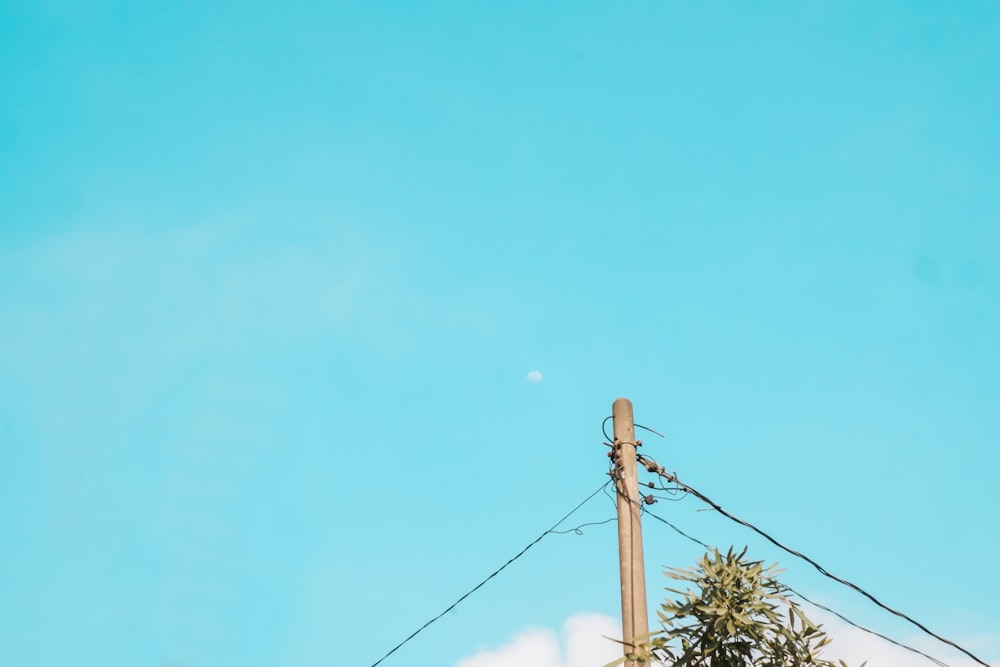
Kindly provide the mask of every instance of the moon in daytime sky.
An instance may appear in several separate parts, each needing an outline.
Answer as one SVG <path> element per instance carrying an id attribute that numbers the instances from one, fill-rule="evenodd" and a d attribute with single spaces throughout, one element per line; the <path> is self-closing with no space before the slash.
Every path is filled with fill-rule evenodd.
<path id="1" fill-rule="evenodd" d="M 533 370 L 528 373 L 526 377 L 527 381 L 534 383 L 539 383 L 543 381 L 543 376 L 541 372 L 536 370 Z"/>

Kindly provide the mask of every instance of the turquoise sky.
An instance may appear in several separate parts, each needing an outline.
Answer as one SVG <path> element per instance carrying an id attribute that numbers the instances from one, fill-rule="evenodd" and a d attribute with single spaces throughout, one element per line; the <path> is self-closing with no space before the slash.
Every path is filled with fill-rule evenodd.
<path id="1" fill-rule="evenodd" d="M 0 656 L 10 665 L 242 667 L 366 666 L 523 547 L 601 484 L 607 467 L 600 426 L 617 395 L 633 399 L 637 420 L 668 435 L 646 438 L 647 451 L 686 482 L 943 634 L 1000 661 L 1000 483 L 1000 76 L 1000 6 L 990 2 L 269 3 L 1 0 L 0 16 Z M 382 664 L 388 667 L 447 667 L 530 626 L 554 628 L 578 612 L 619 614 L 615 526 L 547 538 L 468 601 Z M 689 499 L 653 509 L 713 545 L 749 545 L 753 556 L 786 565 L 786 582 L 881 631 L 909 641 L 915 632 Z M 646 522 L 650 604 L 661 596 L 660 566 L 692 565 L 700 551 L 660 525 Z M 613 517 L 612 502 L 601 494 L 574 516 L 580 523 Z"/>

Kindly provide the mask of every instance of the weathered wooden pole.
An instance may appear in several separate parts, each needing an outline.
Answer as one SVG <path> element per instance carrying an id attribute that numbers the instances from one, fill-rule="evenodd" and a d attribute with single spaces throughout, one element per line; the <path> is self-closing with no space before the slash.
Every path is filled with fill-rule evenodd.
<path id="1" fill-rule="evenodd" d="M 617 398 L 612 406 L 616 476 L 623 636 L 626 655 L 630 649 L 630 643 L 637 638 L 644 640 L 648 630 L 643 550 L 640 517 L 642 498 L 639 493 L 636 466 L 636 442 L 632 403 L 627 398 Z M 634 661 L 626 661 L 626 667 L 634 667 Z"/>

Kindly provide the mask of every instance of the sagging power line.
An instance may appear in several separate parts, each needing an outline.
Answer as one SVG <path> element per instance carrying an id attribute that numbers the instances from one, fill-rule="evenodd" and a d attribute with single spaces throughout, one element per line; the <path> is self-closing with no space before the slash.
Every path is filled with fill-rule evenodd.
<path id="1" fill-rule="evenodd" d="M 817 603 L 790 586 L 783 584 L 784 589 L 814 607 L 832 614 L 844 622 L 855 628 L 927 659 L 934 663 L 939 667 L 951 667 L 942 661 L 922 651 L 904 643 L 900 642 L 867 627 L 863 626 L 830 607 Z M 642 506 L 644 514 L 649 516 L 664 524 L 683 537 L 709 551 L 714 548 L 701 540 L 690 535 L 669 521 L 650 511 L 647 507 Z"/>
<path id="2" fill-rule="evenodd" d="M 824 576 L 859 593 L 880 608 L 908 622 L 929 636 L 960 651 L 973 660 L 985 667 L 991 667 L 988 663 L 957 643 L 934 632 L 908 615 L 886 604 L 858 585 L 831 573 L 816 561 L 802 553 L 787 546 L 753 524 L 730 513 L 698 490 L 680 481 L 675 474 L 668 472 L 653 459 L 638 453 L 637 458 L 649 472 L 654 473 L 679 489 L 697 498 L 722 515 L 734 522 L 752 530 L 782 550 L 808 563 Z"/>
<path id="3" fill-rule="evenodd" d="M 567 513 L 548 529 L 541 534 L 498 568 L 461 596 L 441 612 L 427 621 L 371 665 L 371 667 L 376 667 L 386 659 L 413 639 L 425 629 L 447 614 L 510 565 L 517 560 L 549 534 L 558 534 L 564 532 L 578 532 L 582 527 L 607 522 L 592 522 L 578 526 L 567 531 L 556 531 L 559 526 L 605 488 L 611 482 L 605 482 Z"/>
<path id="4" fill-rule="evenodd" d="M 732 514 L 702 493 L 679 480 L 675 473 L 669 473 L 652 458 L 638 453 L 637 448 L 643 442 L 634 437 L 634 428 L 641 428 L 663 437 L 657 430 L 633 423 L 631 403 L 626 399 L 617 399 L 614 406 L 614 414 L 605 419 L 601 429 L 611 448 L 609 473 L 611 480 L 604 483 L 540 535 L 438 614 L 427 621 L 370 666 L 376 667 L 428 627 L 450 612 L 550 534 L 581 533 L 581 528 L 619 521 L 619 549 L 622 591 L 623 629 L 627 627 L 633 632 L 626 631 L 624 645 L 627 653 L 630 638 L 648 634 L 646 619 L 644 568 L 642 559 L 641 516 L 645 514 L 664 524 L 680 535 L 708 550 L 713 547 L 687 533 L 671 522 L 649 510 L 648 506 L 660 500 L 678 500 L 690 494 L 732 521 L 754 531 L 782 550 L 808 563 L 825 576 L 861 594 L 881 608 L 909 622 L 931 637 L 958 650 L 985 667 L 991 666 L 958 644 L 933 632 L 907 615 L 885 604 L 859 586 L 832 574 L 811 558 L 785 545 L 755 525 Z M 602 521 L 588 522 L 566 530 L 556 529 L 600 492 L 605 492 L 613 480 L 616 488 L 615 496 L 607 495 L 618 504 L 618 516 Z M 946 663 L 922 651 L 858 624 L 835 610 L 813 601 L 790 586 L 781 584 L 785 590 L 810 605 L 832 614 L 849 625 L 929 660 L 939 667 L 949 667 Z M 637 463 L 667 482 L 672 486 L 643 484 L 646 488 L 664 491 L 672 496 L 640 495 L 636 471 Z M 606 423 L 612 419 L 616 420 L 614 437 L 607 436 Z"/>

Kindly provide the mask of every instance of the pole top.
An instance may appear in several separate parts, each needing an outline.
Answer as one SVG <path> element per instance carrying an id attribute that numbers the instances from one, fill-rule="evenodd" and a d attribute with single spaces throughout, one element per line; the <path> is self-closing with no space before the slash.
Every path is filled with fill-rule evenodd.
<path id="1" fill-rule="evenodd" d="M 614 401 L 612 408 L 612 417 L 614 421 L 614 429 L 616 439 L 620 434 L 623 439 L 631 440 L 634 439 L 633 416 L 633 407 L 631 401 L 623 396 Z"/>

